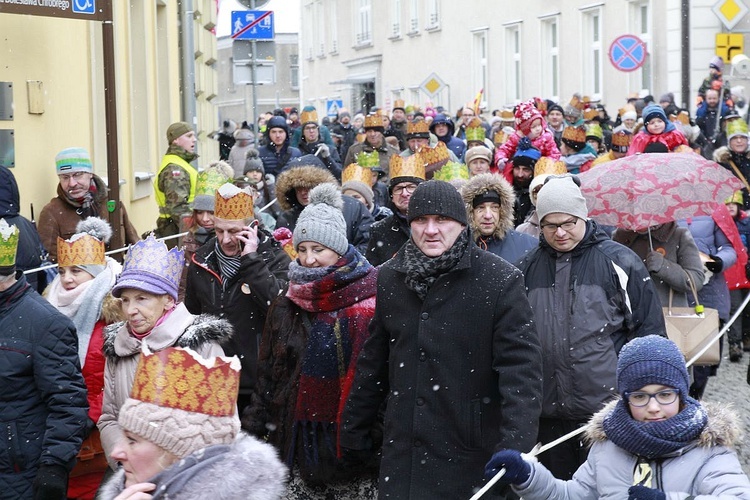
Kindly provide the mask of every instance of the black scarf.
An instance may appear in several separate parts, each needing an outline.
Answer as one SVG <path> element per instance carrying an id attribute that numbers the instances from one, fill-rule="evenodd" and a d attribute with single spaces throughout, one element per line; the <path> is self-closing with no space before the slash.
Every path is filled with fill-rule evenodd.
<path id="1" fill-rule="evenodd" d="M 467 230 L 463 230 L 452 246 L 440 256 L 432 258 L 424 254 L 414 243 L 410 237 L 404 247 L 404 263 L 406 267 L 405 285 L 416 293 L 424 301 L 430 288 L 439 276 L 447 272 L 457 264 L 463 256 L 469 243 L 469 235 Z"/>

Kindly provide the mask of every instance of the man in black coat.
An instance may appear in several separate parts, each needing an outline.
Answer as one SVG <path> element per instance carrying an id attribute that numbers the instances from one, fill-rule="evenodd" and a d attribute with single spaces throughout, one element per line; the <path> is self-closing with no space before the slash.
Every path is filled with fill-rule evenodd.
<path id="1" fill-rule="evenodd" d="M 251 195 L 226 183 L 217 193 L 214 214 L 214 227 L 216 235 L 195 252 L 189 265 L 186 284 L 185 305 L 192 314 L 211 314 L 228 320 L 234 328 L 235 334 L 222 346 L 227 356 L 238 355 L 242 365 L 238 401 L 239 413 L 249 403 L 256 379 L 258 348 L 269 305 L 286 286 L 289 257 L 270 234 L 259 228 L 253 218 Z"/>
<path id="2" fill-rule="evenodd" d="M 0 448 L 0 499 L 58 499 L 66 497 L 68 476 L 74 465 L 83 440 L 90 432 L 87 394 L 78 355 L 76 330 L 71 321 L 52 306 L 30 287 L 22 273 L 15 270 L 15 253 L 19 235 L 17 229 L 0 219 L 0 347 L 0 420 L 2 424 L 4 444 Z"/>
<path id="3" fill-rule="evenodd" d="M 387 398 L 379 486 L 379 497 L 399 499 L 426 498 L 468 498 L 482 485 L 484 464 L 498 447 L 532 450 L 537 434 L 536 420 L 541 412 L 541 350 L 520 271 L 496 255 L 480 250 L 468 235 L 466 210 L 457 189 L 445 182 L 432 180 L 420 184 L 410 198 L 408 216 L 412 236 L 396 255 L 379 269 L 376 311 L 358 361 L 350 395 L 343 413 L 340 438 L 343 455 L 350 463 L 366 460 L 373 447 L 376 424 L 381 406 Z"/>

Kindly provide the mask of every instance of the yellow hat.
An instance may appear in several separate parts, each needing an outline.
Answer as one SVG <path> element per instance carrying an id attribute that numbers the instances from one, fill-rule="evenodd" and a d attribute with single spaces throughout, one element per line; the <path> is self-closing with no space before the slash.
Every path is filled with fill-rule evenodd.
<path id="1" fill-rule="evenodd" d="M 372 170 L 369 168 L 361 166 L 355 163 L 352 163 L 343 170 L 341 176 L 341 184 L 351 181 L 359 181 L 364 183 L 365 185 L 370 186 L 372 177 Z"/>
<path id="2" fill-rule="evenodd" d="M 731 196 L 724 201 L 725 205 L 726 204 L 734 203 L 739 205 L 742 207 L 744 204 L 744 199 L 743 194 L 741 190 L 739 190 L 734 192 Z"/>
<path id="3" fill-rule="evenodd" d="M 544 174 L 561 175 L 567 173 L 567 168 L 562 161 L 556 161 L 552 158 L 544 156 L 538 159 L 534 167 L 534 177 Z"/>
<path id="4" fill-rule="evenodd" d="M 247 191 L 241 189 L 233 184 L 226 183 L 216 191 L 215 200 L 214 217 L 227 220 L 244 220 L 253 217 L 254 212 L 252 195 Z"/>
<path id="5" fill-rule="evenodd" d="M 423 180 L 425 179 L 425 164 L 418 160 L 418 155 L 414 154 L 405 158 L 397 155 L 391 156 L 389 164 L 389 170 L 391 182 L 391 185 L 394 185 L 394 181 L 398 178 L 404 177 L 415 178 Z"/>
<path id="6" fill-rule="evenodd" d="M 379 114 L 370 114 L 365 117 L 364 126 L 365 129 L 371 128 L 377 128 L 384 129 L 383 117 Z"/>

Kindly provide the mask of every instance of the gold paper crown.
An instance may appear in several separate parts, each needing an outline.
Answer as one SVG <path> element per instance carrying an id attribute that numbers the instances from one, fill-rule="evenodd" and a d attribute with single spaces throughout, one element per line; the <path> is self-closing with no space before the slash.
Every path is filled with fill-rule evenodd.
<path id="1" fill-rule="evenodd" d="M 141 354 L 130 395 L 133 399 L 161 407 L 176 409 L 218 417 L 235 415 L 239 383 L 240 366 L 237 358 L 226 358 L 218 357 L 211 360 L 204 360 L 198 354 L 186 349 L 170 347 L 152 354 L 144 344 L 144 350 Z M 213 361 L 212 366 L 206 366 L 209 361 Z"/>
<path id="2" fill-rule="evenodd" d="M 356 163 L 352 163 L 344 169 L 341 175 L 341 181 L 342 185 L 347 182 L 352 181 L 356 181 L 363 182 L 365 185 L 370 186 L 372 177 L 372 170 L 369 168 L 364 168 Z"/>
<path id="3" fill-rule="evenodd" d="M 0 219 L 0 267 L 10 267 L 15 265 L 16 261 L 16 255 L 19 239 L 19 229 L 14 225 L 9 225 L 5 219 Z"/>
<path id="4" fill-rule="evenodd" d="M 568 140 L 579 143 L 586 143 L 586 130 L 583 126 L 577 127 L 569 126 L 564 128 L 562 136 L 562 140 Z"/>
<path id="5" fill-rule="evenodd" d="M 318 119 L 317 110 L 313 109 L 309 111 L 302 111 L 300 115 L 300 123 L 302 124 L 313 123 L 318 124 Z"/>
<path id="6" fill-rule="evenodd" d="M 405 158 L 397 155 L 391 156 L 389 166 L 390 179 L 395 179 L 401 177 L 413 177 L 425 180 L 425 165 L 419 160 L 417 155 L 414 154 Z"/>
<path id="7" fill-rule="evenodd" d="M 223 185 L 216 191 L 215 200 L 214 217 L 229 220 L 243 220 L 254 216 L 254 212 L 252 195 L 248 192 L 228 183 Z"/>
<path id="8" fill-rule="evenodd" d="M 428 137 L 430 132 L 429 131 L 429 125 L 425 120 L 421 120 L 414 122 L 409 122 L 407 125 L 407 136 L 414 136 L 417 134 L 424 135 Z"/>
<path id="9" fill-rule="evenodd" d="M 583 115 L 584 120 L 587 121 L 594 120 L 598 115 L 598 111 L 594 108 L 589 108 L 584 110 Z"/>
<path id="10" fill-rule="evenodd" d="M 585 96 L 581 97 L 577 94 L 574 94 L 570 101 L 569 105 L 583 112 L 587 107 L 590 102 L 590 96 Z"/>
<path id="11" fill-rule="evenodd" d="M 105 265 L 105 243 L 87 233 L 82 236 L 78 238 L 74 241 L 70 241 L 57 237 L 57 252 L 58 266 L 63 267 L 87 265 Z"/>
<path id="12" fill-rule="evenodd" d="M 393 110 L 397 109 L 400 109 L 405 110 L 405 101 L 402 99 L 397 99 L 394 101 Z"/>
<path id="13" fill-rule="evenodd" d="M 465 137 L 467 142 L 474 141 L 483 142 L 485 138 L 485 130 L 480 119 L 476 117 L 473 117 L 465 129 Z"/>
<path id="14" fill-rule="evenodd" d="M 420 149 L 415 155 L 424 166 L 426 175 L 427 174 L 434 172 L 447 164 L 450 159 L 450 154 L 445 143 L 439 140 L 435 147 L 431 147 L 427 146 Z"/>
<path id="15" fill-rule="evenodd" d="M 501 129 L 496 132 L 493 137 L 493 142 L 495 146 L 498 146 L 503 144 L 508 141 L 509 135 L 507 134 Z"/>
<path id="16" fill-rule="evenodd" d="M 379 155 L 377 151 L 367 152 L 363 151 L 363 152 L 356 154 L 356 162 L 360 167 L 367 168 L 375 168 L 380 166 L 380 159 Z"/>
<path id="17" fill-rule="evenodd" d="M 507 122 L 511 122 L 515 123 L 515 116 L 512 109 L 503 109 L 500 113 L 501 122 L 502 121 Z"/>
<path id="18" fill-rule="evenodd" d="M 611 139 L 612 146 L 625 147 L 631 145 L 632 135 L 624 130 L 620 130 L 613 133 Z"/>
<path id="19" fill-rule="evenodd" d="M 372 114 L 365 117 L 364 125 L 364 129 L 377 127 L 384 128 L 383 118 L 378 114 Z"/>
<path id="20" fill-rule="evenodd" d="M 549 157 L 543 156 L 537 160 L 534 169 L 534 175 L 535 177 L 543 174 L 560 175 L 567 173 L 567 168 L 562 161 L 556 161 Z"/>
<path id="21" fill-rule="evenodd" d="M 634 105 L 630 104 L 626 104 L 624 107 L 620 108 L 618 112 L 620 117 L 622 117 L 625 113 L 630 112 L 636 112 Z"/>

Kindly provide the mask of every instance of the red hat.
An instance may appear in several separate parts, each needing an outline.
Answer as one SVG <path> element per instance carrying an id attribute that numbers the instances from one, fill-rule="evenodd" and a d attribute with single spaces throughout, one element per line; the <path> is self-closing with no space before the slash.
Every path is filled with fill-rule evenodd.
<path id="1" fill-rule="evenodd" d="M 535 105 L 533 100 L 531 100 L 520 103 L 515 110 L 515 116 L 516 128 L 521 131 L 524 135 L 528 136 L 533 122 L 538 119 L 543 122 L 543 117 Z"/>

